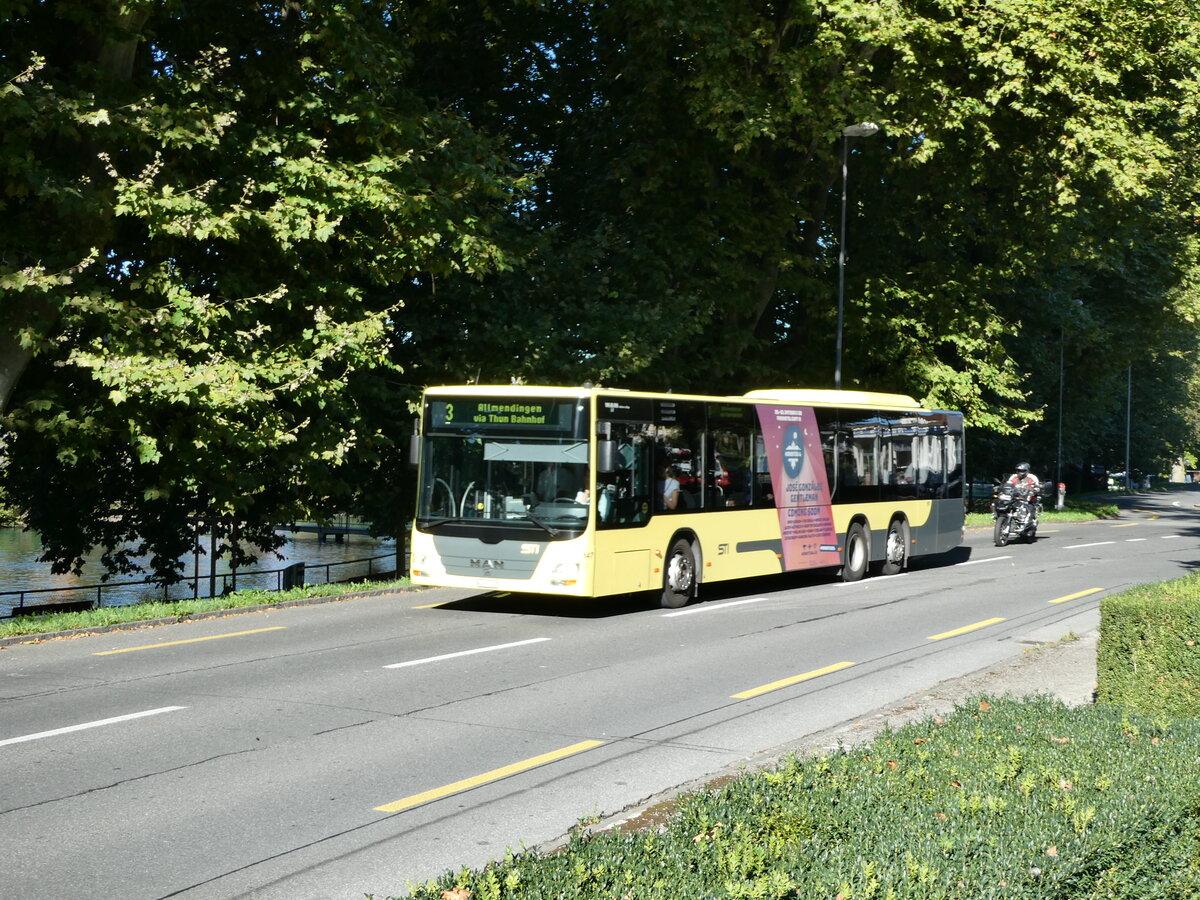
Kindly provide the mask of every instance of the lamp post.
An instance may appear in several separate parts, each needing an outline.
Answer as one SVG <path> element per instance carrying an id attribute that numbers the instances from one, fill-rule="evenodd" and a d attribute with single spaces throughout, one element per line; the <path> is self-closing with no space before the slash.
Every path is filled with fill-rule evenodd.
<path id="1" fill-rule="evenodd" d="M 1060 332 L 1060 371 L 1058 405 L 1058 419 L 1057 440 L 1055 483 L 1057 491 L 1057 485 L 1061 483 L 1061 463 L 1064 388 L 1065 375 L 1064 360 L 1065 327 L 1061 327 Z"/>
<path id="2" fill-rule="evenodd" d="M 1130 462 L 1131 464 L 1130 449 L 1131 417 L 1132 395 L 1132 364 L 1130 364 L 1127 371 L 1127 403 L 1125 437 L 1125 470 L 1126 490 L 1131 491 L 1132 487 Z"/>
<path id="3" fill-rule="evenodd" d="M 871 121 L 846 126 L 842 131 L 842 178 L 841 223 L 839 242 L 839 261 L 837 322 L 836 331 L 836 359 L 834 379 L 835 389 L 841 390 L 844 314 L 844 292 L 847 202 L 848 150 L 849 139 L 855 137 L 869 137 L 879 132 L 879 126 Z"/>

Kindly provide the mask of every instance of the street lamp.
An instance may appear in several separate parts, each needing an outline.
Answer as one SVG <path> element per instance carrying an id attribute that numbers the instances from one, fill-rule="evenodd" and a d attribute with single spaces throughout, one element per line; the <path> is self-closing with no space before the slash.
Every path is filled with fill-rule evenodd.
<path id="1" fill-rule="evenodd" d="M 1130 442 L 1131 420 L 1132 392 L 1132 364 L 1130 364 L 1127 371 L 1127 404 L 1125 438 L 1125 469 L 1126 491 L 1132 491 L 1130 460 Z"/>
<path id="2" fill-rule="evenodd" d="M 840 390 L 842 385 L 841 375 L 842 370 L 844 312 L 844 293 L 847 199 L 848 151 L 849 138 L 858 137 L 869 137 L 879 132 L 879 126 L 871 121 L 846 126 L 842 131 L 842 176 L 841 227 L 839 241 L 839 262 L 837 323 L 836 332 L 836 361 L 834 379 L 834 388 Z"/>

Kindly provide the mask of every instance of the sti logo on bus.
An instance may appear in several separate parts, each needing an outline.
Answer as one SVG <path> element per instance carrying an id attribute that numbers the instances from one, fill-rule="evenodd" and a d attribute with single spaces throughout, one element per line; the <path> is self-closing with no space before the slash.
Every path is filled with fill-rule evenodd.
<path id="1" fill-rule="evenodd" d="M 791 479 L 795 479 L 799 477 L 804 461 L 804 447 L 802 438 L 799 430 L 796 426 L 792 426 L 787 431 L 784 439 L 782 451 L 782 459 L 786 476 Z"/>

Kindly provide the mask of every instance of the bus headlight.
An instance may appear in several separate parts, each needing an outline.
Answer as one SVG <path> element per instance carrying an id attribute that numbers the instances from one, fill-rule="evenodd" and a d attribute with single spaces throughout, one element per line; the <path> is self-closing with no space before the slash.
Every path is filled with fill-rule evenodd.
<path id="1" fill-rule="evenodd" d="M 550 574 L 550 583 L 557 586 L 572 586 L 577 585 L 582 568 L 580 562 L 561 562 L 554 567 Z"/>

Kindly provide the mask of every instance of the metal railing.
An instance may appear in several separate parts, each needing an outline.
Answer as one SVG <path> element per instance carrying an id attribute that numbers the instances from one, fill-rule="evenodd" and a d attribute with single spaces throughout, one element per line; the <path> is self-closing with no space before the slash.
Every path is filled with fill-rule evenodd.
<path id="1" fill-rule="evenodd" d="M 314 533 L 323 538 L 326 535 L 371 535 L 371 522 L 360 516 L 352 516 L 348 514 L 341 514 L 330 519 L 323 524 L 313 520 L 296 520 L 278 527 L 279 531 L 290 531 L 296 533 Z"/>
<path id="2" fill-rule="evenodd" d="M 308 583 L 332 583 L 334 568 L 366 564 L 366 571 L 343 580 L 370 579 L 387 575 L 395 570 L 376 565 L 379 560 L 397 561 L 396 552 L 356 559 L 319 563 L 294 562 L 278 569 L 244 570 L 197 575 L 171 585 L 163 585 L 150 579 L 85 585 L 0 591 L 0 610 L 8 606 L 8 613 L 0 611 L 0 616 L 18 615 L 48 605 L 63 605 L 96 608 L 105 606 L 105 593 L 126 589 L 151 586 L 156 589 L 143 591 L 142 601 L 153 599 L 154 590 L 161 590 L 163 602 L 214 596 L 235 590 L 239 579 L 244 582 L 273 575 L 276 592 L 296 585 L 288 582 L 299 574 L 298 586 L 304 584 L 309 574 L 323 571 L 324 582 L 312 581 Z M 200 588 L 205 581 L 211 586 L 208 594 L 200 594 Z M 55 599 L 27 604 L 26 598 L 49 598 Z M 187 592 L 185 596 L 170 597 L 172 590 Z M 114 606 L 129 605 L 140 601 L 133 600 L 128 602 L 109 604 Z M 273 590 L 260 584 L 251 589 Z M 220 583 L 219 592 L 214 588 L 218 579 Z M 15 598 L 16 603 L 9 603 L 7 598 Z"/>

